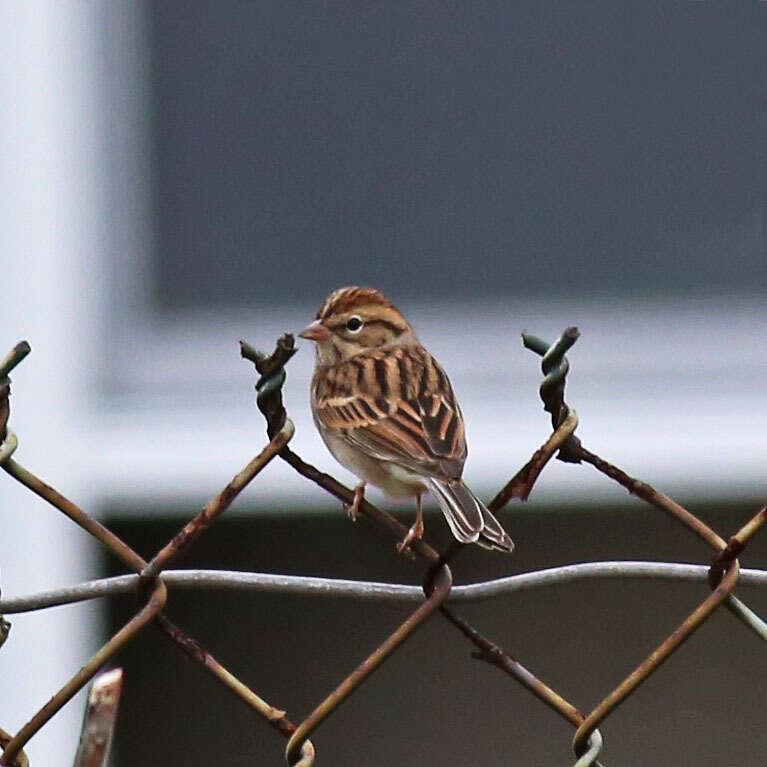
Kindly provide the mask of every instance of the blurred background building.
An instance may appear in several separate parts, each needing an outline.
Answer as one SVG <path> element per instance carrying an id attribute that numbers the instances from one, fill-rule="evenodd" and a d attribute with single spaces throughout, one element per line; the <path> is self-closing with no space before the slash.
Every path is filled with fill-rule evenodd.
<path id="1" fill-rule="evenodd" d="M 709 3 L 499 3 L 390 5 L 377 3 L 155 3 L 52 1 L 1 6 L 0 214 L 5 306 L 2 345 L 28 337 L 34 353 L 14 374 L 12 425 L 20 437 L 19 460 L 106 520 L 148 555 L 264 444 L 262 419 L 253 406 L 252 368 L 238 359 L 238 338 L 268 350 L 281 332 L 303 328 L 330 289 L 352 283 L 379 286 L 401 308 L 450 373 L 467 418 L 470 452 L 465 476 L 479 494 L 491 495 L 547 436 L 548 420 L 540 408 L 538 362 L 518 341 L 522 329 L 553 339 L 569 324 L 581 327 L 568 389 L 586 445 L 631 472 L 708 512 L 725 535 L 738 527 L 764 492 L 767 259 L 765 255 L 764 190 L 767 7 Z M 435 763 L 441 748 L 456 764 L 567 764 L 566 729 L 520 689 L 469 662 L 467 649 L 443 627 L 432 626 L 324 732 L 327 764 Z M 383 637 L 398 611 L 374 608 L 364 629 L 350 630 L 354 607 L 210 595 L 172 599 L 171 608 L 271 701 L 301 715 Z M 695 588 L 584 587 L 493 608 L 497 639 L 545 676 L 588 708 L 639 661 L 694 603 Z M 183 564 L 416 582 L 419 574 L 361 525 L 351 528 L 335 506 L 285 466 L 272 465 Z M 553 464 L 525 509 L 508 509 L 502 518 L 519 545 L 514 560 L 469 553 L 459 580 L 479 579 L 567 561 L 625 557 L 706 562 L 709 553 L 586 468 Z M 228 747 L 226 764 L 279 763 L 281 742 L 174 653 L 148 641 L 125 654 L 129 674 L 115 764 L 205 763 Z M 668 749 L 681 746 L 684 763 L 720 763 L 714 719 L 726 733 L 756 730 L 751 698 L 722 716 L 720 695 L 701 703 L 720 678 L 697 675 L 698 667 L 728 666 L 727 696 L 753 679 L 760 648 L 746 635 L 735 670 L 727 659 L 730 626 L 723 615 L 695 652 L 686 650 L 630 705 L 643 713 L 606 739 L 619 764 L 672 763 Z M 0 725 L 14 731 L 63 683 L 131 604 L 127 601 L 18 616 L 0 656 Z M 7 596 L 82 580 L 109 566 L 78 529 L 1 476 L 0 586 Z M 290 366 L 286 394 L 300 454 L 347 481 L 314 432 L 307 403 L 312 351 L 304 344 Z M 28 746 L 32 764 L 69 765 L 82 707 L 75 701 Z M 264 658 L 287 637 L 315 644 L 298 667 Z M 766 741 L 752 736 L 738 763 L 759 765 Z M 751 564 L 765 566 L 765 543 L 754 541 Z M 412 712 L 393 705 L 416 686 Z M 436 654 L 451 674 L 430 670 Z M 231 712 L 211 723 L 209 709 Z M 427 530 L 445 533 L 434 516 Z M 552 731 L 563 749 L 551 752 Z"/>

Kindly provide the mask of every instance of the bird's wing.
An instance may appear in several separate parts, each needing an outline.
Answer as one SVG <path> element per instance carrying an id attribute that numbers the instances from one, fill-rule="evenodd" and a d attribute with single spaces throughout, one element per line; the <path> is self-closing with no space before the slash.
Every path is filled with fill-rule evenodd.
<path id="1" fill-rule="evenodd" d="M 393 462 L 417 473 L 446 480 L 459 479 L 467 453 L 463 418 L 446 374 L 426 350 L 416 345 L 375 350 L 358 355 L 315 376 L 313 391 L 316 417 L 325 428 L 342 432 L 351 443 L 381 460 Z"/>

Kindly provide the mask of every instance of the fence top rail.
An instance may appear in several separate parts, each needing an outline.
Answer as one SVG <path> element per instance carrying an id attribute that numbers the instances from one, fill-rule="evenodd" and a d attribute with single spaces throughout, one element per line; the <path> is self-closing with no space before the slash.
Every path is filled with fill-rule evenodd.
<path id="1" fill-rule="evenodd" d="M 163 578 L 167 586 L 173 589 L 196 589 L 207 588 L 301 595 L 315 595 L 377 601 L 418 602 L 425 598 L 421 586 L 389 583 L 223 570 L 190 569 L 164 571 Z M 600 561 L 562 566 L 533 571 L 482 582 L 453 586 L 448 602 L 475 602 L 508 595 L 517 592 L 596 579 L 707 581 L 710 566 L 652 561 Z M 124 575 L 84 582 L 73 586 L 0 600 L 0 615 L 27 612 L 103 597 L 135 592 L 139 575 Z M 767 569 L 741 569 L 739 581 L 740 586 L 767 586 Z"/>

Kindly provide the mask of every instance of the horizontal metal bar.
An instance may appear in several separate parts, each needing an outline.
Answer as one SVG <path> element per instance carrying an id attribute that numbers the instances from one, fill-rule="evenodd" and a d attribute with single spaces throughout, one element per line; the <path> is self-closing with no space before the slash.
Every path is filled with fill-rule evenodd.
<path id="1" fill-rule="evenodd" d="M 315 595 L 353 598 L 367 600 L 410 602 L 422 601 L 424 597 L 420 586 L 322 578 L 217 570 L 167 570 L 162 575 L 167 587 L 180 589 L 215 588 L 310 596 Z M 497 597 L 519 591 L 596 579 L 644 579 L 690 581 L 707 581 L 709 565 L 634 561 L 606 561 L 570 565 L 519 574 L 498 579 L 453 587 L 449 602 L 473 602 Z M 10 614 L 37 610 L 101 597 L 134 592 L 138 575 L 124 575 L 86 582 L 70 587 L 52 590 L 31 595 L 0 600 L 0 614 Z M 739 585 L 767 586 L 767 570 L 743 569 L 740 574 Z"/>

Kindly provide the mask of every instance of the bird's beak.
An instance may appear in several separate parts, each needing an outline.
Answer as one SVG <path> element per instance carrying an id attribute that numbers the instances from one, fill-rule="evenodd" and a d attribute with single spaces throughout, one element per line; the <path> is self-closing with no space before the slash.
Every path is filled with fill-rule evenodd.
<path id="1" fill-rule="evenodd" d="M 320 320 L 316 320 L 299 333 L 300 337 L 318 342 L 327 340 L 332 336 L 330 331 Z"/>

